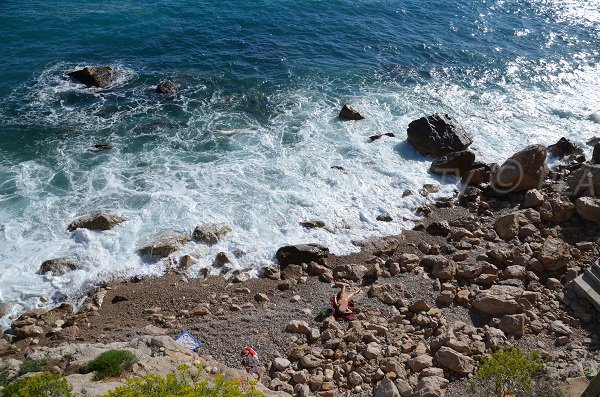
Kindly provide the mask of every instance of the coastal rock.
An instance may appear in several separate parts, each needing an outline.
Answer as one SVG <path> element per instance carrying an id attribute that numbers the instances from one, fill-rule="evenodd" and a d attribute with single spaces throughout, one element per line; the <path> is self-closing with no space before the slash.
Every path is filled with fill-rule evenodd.
<path id="1" fill-rule="evenodd" d="M 138 249 L 138 253 L 143 256 L 150 256 L 160 258 L 166 257 L 181 248 L 191 240 L 184 234 L 173 234 L 160 237 Z"/>
<path id="2" fill-rule="evenodd" d="M 537 188 L 541 186 L 548 171 L 546 164 L 546 149 L 541 145 L 531 145 L 511 156 L 501 167 L 494 172 L 491 178 L 491 190 L 497 194 L 503 194 Z"/>
<path id="3" fill-rule="evenodd" d="M 583 154 L 583 150 L 575 144 L 563 136 L 557 143 L 549 146 L 547 148 L 548 153 L 558 158 L 562 158 L 568 156 L 578 156 Z"/>
<path id="4" fill-rule="evenodd" d="M 82 83 L 89 87 L 92 86 L 101 88 L 105 88 L 113 82 L 115 78 L 115 74 L 112 68 L 107 66 L 103 66 L 99 67 L 86 67 L 83 69 L 67 73 L 69 76 Z"/>
<path id="5" fill-rule="evenodd" d="M 600 143 L 598 143 L 594 145 L 594 147 L 592 157 L 592 158 L 590 161 L 591 164 L 599 164 L 600 162 Z"/>
<path id="6" fill-rule="evenodd" d="M 194 240 L 204 243 L 208 245 L 212 245 L 216 244 L 226 235 L 232 231 L 231 227 L 228 225 L 206 224 L 202 224 L 195 227 L 192 236 Z"/>
<path id="7" fill-rule="evenodd" d="M 520 226 L 527 223 L 527 219 L 525 217 L 522 212 L 519 211 L 501 216 L 496 220 L 495 225 L 495 231 L 497 232 L 498 236 L 505 240 L 509 240 L 515 237 L 519 234 Z"/>
<path id="8" fill-rule="evenodd" d="M 0 318 L 4 317 L 6 315 L 12 311 L 13 307 L 11 304 L 5 303 L 1 302 L 3 303 L 0 303 Z"/>
<path id="9" fill-rule="evenodd" d="M 445 395 L 446 389 L 449 383 L 447 379 L 441 377 L 435 376 L 430 376 L 421 378 L 415 387 L 413 397 L 442 397 Z"/>
<path id="10" fill-rule="evenodd" d="M 524 335 L 526 318 L 525 314 L 516 314 L 512 315 L 506 315 L 502 317 L 500 322 L 499 327 L 504 333 L 520 336 Z"/>
<path id="11" fill-rule="evenodd" d="M 409 360 L 408 359 L 408 364 L 411 370 L 416 373 L 420 372 L 424 369 L 433 366 L 433 357 L 427 354 L 422 354 Z"/>
<path id="12" fill-rule="evenodd" d="M 572 258 L 570 252 L 570 246 L 561 240 L 556 238 L 547 238 L 545 241 L 538 256 L 538 259 L 541 263 L 546 271 L 556 271 L 568 265 Z"/>
<path id="13" fill-rule="evenodd" d="M 473 359 L 458 352 L 448 347 L 444 346 L 437 351 L 436 355 L 436 359 L 440 365 L 448 369 L 461 375 L 466 375 L 473 372 L 475 368 Z"/>
<path id="14" fill-rule="evenodd" d="M 81 268 L 82 266 L 80 262 L 74 258 L 68 257 L 62 257 L 60 258 L 52 259 L 44 261 L 41 266 L 39 270 L 39 274 L 45 274 L 51 271 L 54 276 L 64 275 L 64 274 L 70 271 L 76 270 Z"/>
<path id="15" fill-rule="evenodd" d="M 575 206 L 577 213 L 581 218 L 595 222 L 600 223 L 600 199 L 593 197 L 581 197 L 576 200 Z"/>
<path id="16" fill-rule="evenodd" d="M 435 174 L 455 176 L 461 177 L 471 170 L 475 159 L 475 154 L 468 150 L 461 151 L 450 153 L 434 160 L 430 167 L 430 171 Z"/>
<path id="17" fill-rule="evenodd" d="M 401 395 L 397 387 L 388 377 L 384 377 L 379 384 L 376 390 L 374 397 L 400 397 Z"/>
<path id="18" fill-rule="evenodd" d="M 309 263 L 313 261 L 323 265 L 325 259 L 329 254 L 329 249 L 318 244 L 301 244 L 299 245 L 285 246 L 278 249 L 276 253 L 276 257 L 279 263 L 282 268 L 290 264 L 296 264 Z"/>
<path id="19" fill-rule="evenodd" d="M 95 213 L 86 215 L 76 219 L 68 225 L 68 231 L 73 231 L 79 228 L 84 228 L 92 230 L 109 230 L 121 223 L 127 221 L 127 218 L 104 213 Z"/>
<path id="20" fill-rule="evenodd" d="M 450 227 L 447 221 L 435 221 L 430 224 L 430 225 L 425 228 L 426 232 L 434 236 L 439 236 L 446 237 L 451 231 Z"/>
<path id="21" fill-rule="evenodd" d="M 177 92 L 177 87 L 174 82 L 173 82 L 169 80 L 166 80 L 159 83 L 154 91 L 160 94 L 167 95 L 173 95 Z"/>
<path id="22" fill-rule="evenodd" d="M 481 162 L 475 161 L 471 167 L 471 169 L 464 173 L 462 177 L 462 181 L 468 185 L 477 185 L 489 182 L 492 172 L 497 168 L 496 164 L 489 165 Z"/>
<path id="23" fill-rule="evenodd" d="M 582 195 L 587 196 L 594 196 L 600 193 L 600 164 L 583 164 L 580 168 L 572 172 L 567 178 L 567 184 L 570 192 L 573 196 L 578 197 Z"/>
<path id="24" fill-rule="evenodd" d="M 336 266 L 333 270 L 333 275 L 335 279 L 344 279 L 357 281 L 361 279 L 365 274 L 367 272 L 367 268 L 363 265 L 355 264 L 345 264 Z"/>
<path id="25" fill-rule="evenodd" d="M 361 120 L 365 118 L 358 112 L 351 107 L 347 105 L 344 105 L 341 110 L 339 114 L 339 118 L 350 120 Z"/>
<path id="26" fill-rule="evenodd" d="M 501 285 L 493 285 L 490 289 L 479 292 L 476 296 L 472 303 L 475 308 L 481 312 L 493 315 L 515 314 L 519 312 L 521 307 L 517 301 L 523 294 L 523 289 L 518 287 Z"/>
<path id="27" fill-rule="evenodd" d="M 31 337 L 38 337 L 44 335 L 44 330 L 42 327 L 35 325 L 25 325 L 25 326 L 14 328 L 13 331 L 16 337 L 20 339 L 23 339 Z"/>
<path id="28" fill-rule="evenodd" d="M 525 208 L 529 208 L 536 207 L 544 203 L 544 197 L 543 195 L 539 190 L 535 189 L 531 189 L 526 192 L 523 204 L 524 209 Z"/>
<path id="29" fill-rule="evenodd" d="M 288 324 L 286 328 L 286 332 L 291 333 L 295 333 L 307 335 L 310 334 L 311 329 L 309 325 L 306 321 L 297 320 L 293 320 L 288 323 Z"/>
<path id="30" fill-rule="evenodd" d="M 383 134 L 378 134 L 370 136 L 369 137 L 370 141 L 374 141 L 379 139 L 383 137 L 383 136 L 394 137 L 395 137 L 395 134 L 391 133 L 385 133 Z"/>
<path id="31" fill-rule="evenodd" d="M 407 137 L 409 142 L 423 155 L 427 155 L 440 156 L 466 149 L 472 142 L 471 138 L 460 124 L 452 117 L 448 115 L 435 114 L 430 116 L 421 118 L 410 123 L 407 130 Z"/>

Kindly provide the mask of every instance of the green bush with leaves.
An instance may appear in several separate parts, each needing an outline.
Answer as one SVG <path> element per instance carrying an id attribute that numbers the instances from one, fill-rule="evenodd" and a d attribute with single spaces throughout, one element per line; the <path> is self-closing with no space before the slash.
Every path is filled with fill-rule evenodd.
<path id="1" fill-rule="evenodd" d="M 125 371 L 130 369 L 136 361 L 135 357 L 131 352 L 124 350 L 110 350 L 101 354 L 95 359 L 88 364 L 89 369 L 96 372 L 96 379 L 99 380 L 113 376 L 119 376 Z"/>
<path id="2" fill-rule="evenodd" d="M 489 358 L 485 360 L 479 368 L 476 381 L 472 383 L 471 389 L 476 395 L 491 396 L 501 396 L 506 393 L 513 396 L 526 397 L 542 396 L 547 397 L 557 397 L 561 394 L 552 387 L 551 383 L 544 371 L 544 363 L 540 355 L 537 351 L 525 353 L 518 347 L 509 347 L 491 354 Z"/>
<path id="3" fill-rule="evenodd" d="M 265 397 L 264 394 L 256 390 L 253 385 L 248 385 L 248 390 L 244 390 L 238 381 L 227 381 L 223 375 L 217 375 L 212 383 L 205 380 L 200 380 L 198 376 L 189 371 L 189 367 L 179 367 L 180 374 L 170 374 L 165 377 L 154 375 L 148 375 L 141 379 L 135 379 L 129 380 L 127 384 L 108 393 L 103 397 L 162 397 L 166 396 L 171 397 Z"/>
<path id="4" fill-rule="evenodd" d="M 2 391 L 4 397 L 72 397 L 71 388 L 66 379 L 56 374 L 50 373 L 41 373 L 36 375 L 27 377 L 19 378 L 5 387 Z"/>
<path id="5" fill-rule="evenodd" d="M 47 361 L 45 358 L 41 359 L 31 359 L 27 358 L 20 366 L 19 371 L 19 375 L 23 375 L 27 373 L 36 372 L 41 372 L 46 365 Z"/>

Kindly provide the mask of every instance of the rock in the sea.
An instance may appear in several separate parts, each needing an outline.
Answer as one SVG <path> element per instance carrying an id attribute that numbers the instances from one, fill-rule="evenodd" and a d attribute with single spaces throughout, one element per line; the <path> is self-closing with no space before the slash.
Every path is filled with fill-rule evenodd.
<path id="1" fill-rule="evenodd" d="M 12 305 L 7 303 L 1 302 L 0 305 L 0 318 L 3 317 L 12 311 L 13 307 Z"/>
<path id="2" fill-rule="evenodd" d="M 430 116 L 421 118 L 410 123 L 407 130 L 408 141 L 423 155 L 429 155 L 440 156 L 466 149 L 472 142 L 471 138 L 460 124 L 452 117 L 448 115 L 436 114 Z"/>
<path id="3" fill-rule="evenodd" d="M 107 66 L 103 66 L 99 67 L 86 67 L 83 69 L 67 73 L 69 76 L 88 86 L 92 86 L 101 88 L 105 88 L 113 82 L 115 78 L 115 74 L 112 68 Z"/>
<path id="4" fill-rule="evenodd" d="M 599 223 L 600 223 L 600 199 L 593 197 L 581 197 L 576 200 L 575 207 L 578 215 L 584 219 Z"/>
<path id="5" fill-rule="evenodd" d="M 314 220 L 312 221 L 306 221 L 300 222 L 300 225 L 308 229 L 321 228 L 322 228 L 326 225 L 325 224 L 323 221 L 319 220 Z"/>
<path id="6" fill-rule="evenodd" d="M 39 274 L 45 274 L 51 271 L 54 276 L 58 276 L 63 275 L 68 272 L 79 269 L 82 267 L 80 262 L 74 258 L 70 257 L 62 257 L 44 261 L 41 266 L 39 270 Z"/>
<path id="7" fill-rule="evenodd" d="M 550 145 L 547 149 L 550 154 L 556 157 L 561 158 L 568 156 L 577 156 L 583 154 L 583 150 L 575 144 L 563 136 L 556 144 Z"/>
<path id="8" fill-rule="evenodd" d="M 546 163 L 546 149 L 541 145 L 531 145 L 513 155 L 500 167 L 491 175 L 491 187 L 494 192 L 498 194 L 507 194 L 511 192 L 517 192 L 541 187 L 548 170 Z"/>
<path id="9" fill-rule="evenodd" d="M 437 174 L 462 177 L 465 175 L 471 170 L 475 160 L 475 154 L 468 150 L 461 151 L 450 153 L 434 160 L 433 161 L 430 167 L 430 172 Z"/>
<path id="10" fill-rule="evenodd" d="M 546 271 L 555 271 L 567 266 L 572 259 L 570 251 L 570 247 L 568 244 L 557 238 L 549 238 L 545 240 L 537 259 L 540 261 Z"/>
<path id="11" fill-rule="evenodd" d="M 594 145 L 594 146 L 591 162 L 593 164 L 599 164 L 600 162 L 600 143 L 598 143 Z"/>
<path id="12" fill-rule="evenodd" d="M 232 231 L 231 227 L 228 225 L 203 224 L 195 227 L 192 235 L 193 239 L 199 241 L 208 245 L 213 245 L 217 243 L 226 235 Z"/>
<path id="13" fill-rule="evenodd" d="M 343 119 L 352 120 L 361 120 L 365 118 L 360 114 L 360 113 L 349 106 L 348 105 L 344 105 L 341 110 L 339 114 L 339 117 Z"/>
<path id="14" fill-rule="evenodd" d="M 165 81 L 160 82 L 157 86 L 155 90 L 157 93 L 165 95 L 173 95 L 177 92 L 177 87 L 174 82 L 173 82 L 169 80 L 165 80 Z"/>
<path id="15" fill-rule="evenodd" d="M 68 226 L 68 231 L 73 231 L 79 228 L 84 228 L 92 230 L 109 230 L 121 223 L 127 221 L 127 218 L 104 213 L 95 213 L 83 216 L 71 222 Z"/>
<path id="16" fill-rule="evenodd" d="M 515 314 L 519 312 L 522 306 L 516 301 L 523 295 L 524 290 L 518 287 L 502 285 L 493 285 L 490 289 L 481 291 L 476 296 L 472 303 L 473 307 L 482 312 L 493 315 Z"/>
<path id="17" fill-rule="evenodd" d="M 174 234 L 160 237 L 138 249 L 138 253 L 143 256 L 148 255 L 154 257 L 161 258 L 166 257 L 181 248 L 190 241 L 189 237 L 184 234 Z"/>
<path id="18" fill-rule="evenodd" d="M 309 263 L 312 261 L 319 263 L 323 263 L 324 259 L 329 255 L 329 249 L 318 244 L 299 244 L 301 245 L 286 246 L 279 248 L 276 253 L 276 257 L 279 263 L 282 268 L 290 264 L 296 264 Z"/>

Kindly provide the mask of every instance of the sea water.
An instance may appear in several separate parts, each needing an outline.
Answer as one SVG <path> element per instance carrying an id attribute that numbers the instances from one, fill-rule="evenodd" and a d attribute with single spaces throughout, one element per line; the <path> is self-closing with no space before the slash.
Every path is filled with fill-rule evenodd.
<path id="1" fill-rule="evenodd" d="M 420 155 L 405 141 L 408 122 L 439 111 L 456 117 L 475 140 L 471 147 L 482 162 L 500 162 L 529 143 L 552 144 L 564 135 L 591 152 L 584 142 L 600 133 L 600 6 L 596 0 L 315 0 L 195 1 L 188 0 L 130 1 L 5 1 L 0 3 L 0 302 L 13 303 L 13 314 L 30 307 L 80 299 L 83 293 L 104 279 L 163 273 L 166 264 L 140 258 L 135 249 L 159 235 L 177 230 L 188 234 L 200 223 L 227 223 L 234 230 L 218 244 L 210 247 L 192 242 L 173 255 L 174 260 L 187 253 L 197 259 L 190 276 L 211 265 L 217 252 L 227 252 L 233 269 L 255 269 L 272 262 L 276 249 L 285 244 L 319 242 L 339 255 L 357 250 L 351 241 L 399 233 L 411 225 L 424 198 L 417 194 L 404 197 L 404 190 L 416 191 L 425 183 L 441 183 L 442 195 L 457 187 L 457 180 L 440 180 L 427 172 L 431 160 Z M 118 72 L 118 79 L 108 88 L 86 88 L 65 75 L 84 66 L 110 65 Z M 95 210 L 128 217 L 128 221 L 109 231 L 67 230 L 69 222 Z M 37 274 L 42 261 L 64 256 L 76 257 L 84 267 L 60 277 Z M 367 118 L 359 122 L 342 121 L 336 116 L 344 103 L 351 104 Z M 179 91 L 175 97 L 161 97 L 152 90 L 164 78 L 176 82 Z M 307 230 L 298 223 L 321 219 L 327 227 Z M 368 136 L 385 133 L 396 135 L 371 142 Z M 391 214 L 393 222 L 377 221 L 378 214 Z M 94 150 L 97 143 L 110 144 L 110 150 Z"/>

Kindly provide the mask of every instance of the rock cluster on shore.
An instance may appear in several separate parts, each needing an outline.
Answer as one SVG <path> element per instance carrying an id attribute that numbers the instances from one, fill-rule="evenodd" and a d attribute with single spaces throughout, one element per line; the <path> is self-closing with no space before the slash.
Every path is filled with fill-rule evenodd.
<path id="1" fill-rule="evenodd" d="M 565 160 L 551 171 L 546 164 L 547 148 L 533 144 L 515 154 L 501 165 L 477 163 L 473 152 L 464 152 L 473 141 L 451 117 L 436 115 L 410 123 L 409 140 L 424 154 L 442 156 L 433 160 L 432 171 L 456 170 L 468 186 L 453 200 L 434 203 L 422 210 L 422 221 L 404 235 L 364 246 L 365 259 L 359 262 L 332 256 L 326 247 L 311 243 L 282 247 L 275 253 L 279 265 L 265 268 L 262 275 L 276 286 L 272 290 L 250 290 L 251 281 L 237 273 L 239 302 L 234 302 L 228 293 L 170 314 L 156 306 L 131 306 L 164 329 L 178 331 L 202 318 L 205 323 L 213 318 L 246 311 L 260 317 L 271 304 L 284 309 L 302 301 L 304 294 L 328 293 L 330 286 L 364 286 L 363 307 L 353 322 L 337 322 L 330 316 L 321 321 L 312 318 L 311 308 L 304 308 L 304 318 L 290 309 L 292 317 L 285 323 L 269 324 L 287 334 L 286 352 L 266 352 L 266 373 L 260 380 L 271 390 L 297 396 L 328 396 L 355 395 L 434 397 L 444 396 L 453 385 L 475 376 L 479 362 L 492 352 L 511 344 L 542 351 L 551 378 L 561 381 L 583 376 L 584 363 L 600 361 L 600 318 L 591 303 L 575 294 L 568 286 L 595 260 L 594 249 L 600 238 L 600 201 L 594 196 L 600 187 L 600 165 L 585 162 L 579 149 L 564 139 L 548 150 Z M 63 342 L 78 340 L 83 326 L 101 313 L 107 288 L 90 296 L 77 314 L 67 305 L 50 311 L 32 310 L 13 322 L 12 333 L 0 341 L 0 355 L 20 354 L 45 340 Z M 177 236 L 143 246 L 139 253 L 166 257 L 190 239 L 186 236 Z M 230 232 L 228 226 L 200 225 L 192 236 L 204 244 L 213 244 Z M 323 288 L 302 289 L 310 277 Z M 113 304 L 134 298 L 113 296 Z M 243 297 L 252 293 L 257 306 Z M 270 314 L 260 320 L 269 323 Z"/>

